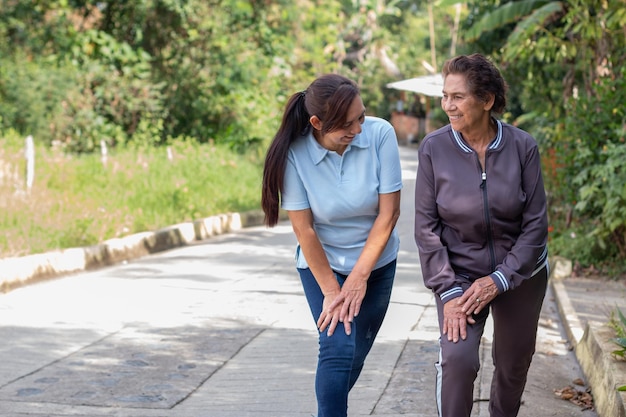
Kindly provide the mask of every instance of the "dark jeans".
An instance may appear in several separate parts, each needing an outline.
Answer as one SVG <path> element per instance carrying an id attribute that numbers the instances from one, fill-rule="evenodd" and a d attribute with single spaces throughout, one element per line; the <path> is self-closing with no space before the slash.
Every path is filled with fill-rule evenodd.
<path id="1" fill-rule="evenodd" d="M 367 284 L 367 290 L 358 316 L 354 318 L 351 335 L 346 335 L 343 324 L 339 323 L 333 335 L 329 338 L 326 332 L 319 332 L 319 351 L 315 385 L 318 407 L 318 417 L 347 417 L 348 393 L 356 382 L 361 372 L 367 355 L 381 326 L 388 307 L 392 289 L 396 266 L 395 260 L 385 266 L 375 270 L 371 274 Z M 298 269 L 309 306 L 316 323 L 321 313 L 324 297 L 310 269 Z M 341 286 L 348 276 L 336 273 L 337 280 Z"/>

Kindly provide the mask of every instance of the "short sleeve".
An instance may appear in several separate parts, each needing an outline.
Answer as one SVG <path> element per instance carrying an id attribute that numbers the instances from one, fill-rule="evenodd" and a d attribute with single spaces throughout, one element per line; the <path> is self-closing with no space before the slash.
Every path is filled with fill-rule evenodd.
<path id="1" fill-rule="evenodd" d="M 378 148 L 378 155 L 380 163 L 380 167 L 379 180 L 380 178 L 379 194 L 393 193 L 402 189 L 402 173 L 397 138 L 393 127 L 389 124 L 385 123 L 381 129 L 380 136 L 380 140 Z"/>
<path id="2" fill-rule="evenodd" d="M 281 207 L 285 210 L 303 210 L 311 207 L 310 205 L 305 187 L 302 181 L 291 154 L 288 158 L 286 165 L 284 179 L 283 190 L 281 194 Z"/>

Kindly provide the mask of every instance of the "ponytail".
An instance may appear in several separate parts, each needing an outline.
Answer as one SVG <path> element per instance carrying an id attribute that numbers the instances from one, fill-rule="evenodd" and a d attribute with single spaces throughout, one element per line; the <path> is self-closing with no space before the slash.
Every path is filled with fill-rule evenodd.
<path id="1" fill-rule="evenodd" d="M 273 227 L 278 223 L 280 206 L 280 194 L 283 189 L 284 176 L 289 148 L 292 142 L 301 136 L 307 134 L 310 129 L 309 116 L 305 106 L 306 91 L 302 91 L 291 96 L 286 106 L 280 126 L 267 152 L 263 172 L 262 195 L 261 205 L 265 215 L 264 222 L 268 227 Z"/>

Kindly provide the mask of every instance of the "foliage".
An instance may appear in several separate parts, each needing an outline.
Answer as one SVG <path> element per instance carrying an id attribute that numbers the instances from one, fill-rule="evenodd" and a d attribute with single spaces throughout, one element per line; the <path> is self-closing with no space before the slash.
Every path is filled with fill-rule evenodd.
<path id="1" fill-rule="evenodd" d="M 542 149 L 550 205 L 551 249 L 562 255 L 571 254 L 573 259 L 584 266 L 596 265 L 624 273 L 618 259 L 623 259 L 626 247 L 625 174 L 621 162 L 624 156 L 624 112 L 617 103 L 624 102 L 623 66 L 626 61 L 626 38 L 624 34 L 626 15 L 623 1 L 616 2 L 571 0 L 555 1 L 528 0 L 503 2 L 478 0 L 470 2 L 470 13 L 466 22 L 466 42 L 491 55 L 499 63 L 510 86 L 510 111 L 513 118 L 536 137 Z"/>
<path id="2" fill-rule="evenodd" d="M 611 340 L 620 347 L 611 353 L 619 358 L 626 359 L 626 317 L 618 307 L 611 317 L 609 323 L 610 327 L 612 327 L 616 334 L 616 337 Z M 617 388 L 618 391 L 626 391 L 626 385 L 622 385 Z"/>
<path id="3" fill-rule="evenodd" d="M 414 65 L 429 55 L 427 42 L 407 42 L 402 29 L 409 27 L 427 28 L 423 1 L 279 0 L 264 2 L 240 0 L 140 0 L 131 2 L 116 0 L 97 2 L 16 0 L 3 2 L 0 11 L 0 32 L 9 42 L 0 46 L 0 55 L 6 57 L 0 77 L 0 105 L 6 112 L 3 124 L 46 144 L 61 143 L 68 152 L 95 152 L 103 139 L 109 146 L 143 140 L 139 127 L 158 126 L 159 136 L 150 137 L 153 145 L 163 145 L 175 137 L 193 137 L 203 143 L 223 143 L 240 152 L 250 149 L 257 151 L 274 133 L 287 97 L 306 86 L 315 76 L 329 72 L 338 72 L 355 79 L 362 87 L 363 98 L 371 113 L 384 117 L 388 98 L 383 90 L 385 84 L 403 77 L 419 75 Z M 437 35 L 442 49 L 448 42 L 450 27 L 437 25 Z M 438 21 L 446 22 L 448 11 L 437 12 Z"/>
<path id="4" fill-rule="evenodd" d="M 616 356 L 626 359 L 626 318 L 622 312 L 618 307 L 615 312 L 610 319 L 609 324 L 612 327 L 616 334 L 616 337 L 612 340 L 621 348 L 612 352 Z"/>
<path id="5" fill-rule="evenodd" d="M 626 254 L 626 168 L 623 161 L 626 157 L 626 113 L 618 103 L 623 103 L 626 98 L 626 82 L 624 78 L 626 71 L 622 71 L 615 79 L 605 78 L 598 80 L 595 89 L 595 94 L 571 99 L 566 106 L 567 112 L 559 148 L 562 182 L 572 185 L 575 208 L 574 212 L 580 224 L 587 224 L 588 239 L 601 250 L 602 258 L 611 259 L 623 259 Z"/>
<path id="6" fill-rule="evenodd" d="M 338 72 L 358 81 L 368 112 L 389 119 L 393 103 L 400 98 L 411 101 L 404 93 L 384 88 L 389 82 L 435 72 L 450 54 L 482 52 L 490 56 L 503 71 L 510 88 L 506 119 L 533 133 L 542 148 L 550 204 L 551 250 L 574 254 L 574 260 L 587 265 L 602 263 L 618 267 L 625 250 L 624 172 L 618 161 L 624 157 L 624 109 L 610 103 L 624 103 L 624 68 L 626 61 L 626 1 L 582 0 L 471 0 L 460 6 L 453 0 L 268 0 L 136 0 L 83 1 L 0 0 L 0 35 L 7 41 L 0 44 L 0 129 L 23 136 L 32 134 L 37 142 L 56 150 L 59 163 L 66 163 L 66 158 L 91 159 L 102 144 L 108 145 L 111 155 L 123 155 L 132 150 L 177 146 L 177 141 L 226 148 L 258 159 L 277 128 L 287 98 L 322 73 Z M 99 236 L 86 222 L 76 225 L 76 234 Z M 438 109 L 437 99 L 425 100 L 426 109 Z M 185 195 L 178 193 L 175 200 L 184 205 Z M 434 110 L 430 117 L 437 118 L 441 111 Z"/>
<path id="7" fill-rule="evenodd" d="M 291 94 L 306 87 L 315 76 L 334 71 L 357 80 L 370 113 L 386 117 L 389 95 L 383 86 L 390 81 L 421 74 L 425 69 L 419 64 L 431 57 L 426 1 L 372 0 L 277 0 L 262 2 L 247 0 L 145 0 L 73 1 L 0 0 L 0 34 L 8 41 L 0 44 L 0 131 L 4 132 L 3 154 L 12 184 L 1 189 L 17 209 L 3 211 L 1 223 L 7 231 L 3 245 L 19 242 L 15 248 L 2 248 L 3 253 L 25 253 L 92 242 L 131 231 L 154 227 L 216 210 L 228 211 L 253 204 L 259 196 L 248 191 L 258 187 L 258 160 L 277 127 L 283 107 Z M 247 167 L 241 183 L 255 183 L 223 202 L 214 189 L 210 201 L 195 191 L 216 184 L 225 189 L 224 178 L 239 182 L 237 175 L 222 173 L 211 152 L 228 153 L 224 146 L 240 154 L 220 159 L 251 161 L 234 163 Z M 38 157 L 36 186 L 27 196 L 15 173 L 22 171 L 18 149 L 11 150 L 9 143 L 30 134 L 36 139 Z M 435 10 L 437 56 L 445 56 L 452 24 L 450 5 Z M 166 147 L 184 155 L 186 164 L 163 160 Z M 146 179 L 138 174 L 137 159 L 148 170 L 157 167 Z M 108 148 L 108 163 L 103 167 L 96 151 Z M 34 207 L 50 214 L 51 225 L 37 216 Z M 191 207 L 193 201 L 201 201 L 204 208 Z M 406 28 L 412 28 L 411 37 L 406 36 Z M 178 189 L 170 183 L 178 178 Z M 234 168 L 228 162 L 223 169 Z"/>

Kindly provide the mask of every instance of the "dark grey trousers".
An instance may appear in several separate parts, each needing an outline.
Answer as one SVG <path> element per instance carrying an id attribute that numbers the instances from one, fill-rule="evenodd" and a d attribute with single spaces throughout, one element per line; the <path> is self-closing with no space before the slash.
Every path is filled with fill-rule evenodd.
<path id="1" fill-rule="evenodd" d="M 440 417 L 469 417 L 472 411 L 474 382 L 480 367 L 479 346 L 488 315 L 492 314 L 494 326 L 492 357 L 495 368 L 492 380 L 489 407 L 490 417 L 516 417 L 519 410 L 528 372 L 535 349 L 536 337 L 539 318 L 547 286 L 548 272 L 547 266 L 515 289 L 499 295 L 491 302 L 489 308 L 482 311 L 475 318 L 476 324 L 468 326 L 466 340 L 460 340 L 456 343 L 447 340 L 447 335 L 441 335 L 439 359 L 435 366 L 437 371 L 436 398 Z M 439 298 L 435 296 L 439 317 L 440 330 L 444 307 Z"/>

